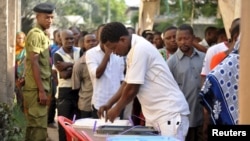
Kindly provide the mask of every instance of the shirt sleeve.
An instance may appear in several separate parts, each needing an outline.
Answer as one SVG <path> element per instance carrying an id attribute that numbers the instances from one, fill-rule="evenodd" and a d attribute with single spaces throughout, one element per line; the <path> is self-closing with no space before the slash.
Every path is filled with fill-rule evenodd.
<path id="1" fill-rule="evenodd" d="M 88 70 L 90 75 L 94 78 L 96 77 L 96 71 L 99 65 L 99 64 L 96 60 L 94 56 L 95 56 L 92 52 L 92 50 L 88 51 L 86 53 L 86 62 Z"/>
<path id="2" fill-rule="evenodd" d="M 57 53 L 56 52 L 53 56 L 53 62 L 55 66 L 57 61 L 62 61 L 63 62 L 64 61 L 62 57 Z"/>
<path id="3" fill-rule="evenodd" d="M 167 63 L 171 73 L 173 74 L 174 70 L 174 64 L 175 64 L 174 60 L 174 56 L 171 56 L 167 61 Z"/>
<path id="4" fill-rule="evenodd" d="M 144 54 L 147 53 L 142 50 L 139 50 L 135 48 L 137 47 L 133 47 L 132 49 L 131 47 L 131 51 L 128 55 L 127 62 L 127 70 L 125 80 L 127 83 L 134 84 L 144 84 L 145 78 L 146 73 L 148 65 L 147 66 L 148 60 L 148 55 Z"/>
<path id="5" fill-rule="evenodd" d="M 125 65 L 125 57 L 121 57 L 121 70 L 120 75 L 121 73 L 120 77 L 121 75 L 121 81 L 125 80 L 124 79 Z"/>
<path id="6" fill-rule="evenodd" d="M 202 76 L 206 76 L 210 71 L 210 67 L 211 57 L 209 50 L 208 48 L 208 50 L 203 61 L 203 64 L 201 74 Z"/>
<path id="7" fill-rule="evenodd" d="M 33 32 L 28 36 L 26 41 L 27 45 L 26 48 L 28 52 L 33 52 L 39 54 L 40 54 L 42 48 L 41 47 L 42 43 L 43 45 L 43 41 L 41 40 L 41 36 L 40 34 L 42 33 L 37 32 Z M 45 45 L 45 40 L 44 43 Z"/>
<path id="8" fill-rule="evenodd" d="M 78 60 L 74 65 L 73 67 L 71 79 L 72 81 L 72 88 L 73 90 L 78 89 L 80 89 L 81 80 L 83 72 L 83 68 L 81 66 L 80 60 Z"/>

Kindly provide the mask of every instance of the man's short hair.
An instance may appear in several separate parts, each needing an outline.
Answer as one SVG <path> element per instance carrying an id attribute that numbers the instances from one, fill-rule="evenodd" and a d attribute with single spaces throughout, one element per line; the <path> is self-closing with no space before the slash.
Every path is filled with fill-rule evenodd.
<path id="1" fill-rule="evenodd" d="M 175 26 L 169 26 L 171 27 L 167 27 L 164 31 L 163 33 L 166 34 L 164 33 L 170 30 L 174 30 L 172 29 L 177 30 L 177 27 Z"/>
<path id="2" fill-rule="evenodd" d="M 188 30 L 192 36 L 193 34 L 194 36 L 193 29 L 190 25 L 186 24 L 183 24 L 179 26 L 178 29 L 179 30 Z"/>
<path id="3" fill-rule="evenodd" d="M 156 32 L 155 30 L 154 35 L 158 35 L 161 36 L 163 34 L 161 32 L 157 31 Z"/>
<path id="4" fill-rule="evenodd" d="M 205 30 L 205 37 L 209 32 L 213 31 L 217 31 L 217 28 L 212 26 L 208 26 Z"/>
<path id="5" fill-rule="evenodd" d="M 129 35 L 129 34 L 126 28 L 122 23 L 118 22 L 113 22 L 106 24 L 103 29 L 101 33 L 101 43 L 105 43 L 109 41 L 110 42 L 118 42 L 121 36 L 125 36 Z"/>
<path id="6" fill-rule="evenodd" d="M 146 35 L 153 35 L 155 33 L 151 30 L 145 30 L 143 31 L 141 36 L 145 38 L 148 36 Z"/>

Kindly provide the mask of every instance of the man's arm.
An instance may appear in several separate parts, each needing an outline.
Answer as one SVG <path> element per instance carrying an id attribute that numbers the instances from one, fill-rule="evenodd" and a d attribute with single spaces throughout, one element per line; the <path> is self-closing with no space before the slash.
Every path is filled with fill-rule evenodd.
<path id="1" fill-rule="evenodd" d="M 111 50 L 106 47 L 105 48 L 105 54 L 103 59 L 100 65 L 97 67 L 96 72 L 96 78 L 100 78 L 103 74 L 104 73 L 110 58 L 110 56 L 112 52 Z"/>
<path id="2" fill-rule="evenodd" d="M 206 78 L 206 75 L 201 75 L 201 85 L 202 87 L 204 83 Z"/>
<path id="3" fill-rule="evenodd" d="M 194 41 L 193 44 L 194 47 L 198 50 L 205 53 L 207 52 L 207 48 L 197 42 Z"/>
<path id="4" fill-rule="evenodd" d="M 58 84 L 57 71 L 55 69 L 54 70 L 52 66 L 52 77 L 55 84 L 55 85 L 59 85 Z"/>
<path id="5" fill-rule="evenodd" d="M 60 78 L 66 79 L 71 78 L 72 73 L 72 69 L 68 69 L 70 70 L 64 70 L 59 72 Z"/>
<path id="6" fill-rule="evenodd" d="M 54 64 L 56 68 L 59 72 L 60 79 L 61 78 L 66 79 L 71 78 L 72 72 L 72 67 L 69 66 L 73 66 L 74 65 L 69 65 L 67 64 L 71 64 L 69 63 L 65 62 L 64 63 L 62 58 L 59 54 L 55 53 L 54 56 Z M 61 65 L 65 63 L 65 65 L 67 65 L 67 66 L 66 68 L 65 66 L 63 70 L 60 66 L 60 64 L 58 67 L 58 63 L 59 61 Z"/>
<path id="7" fill-rule="evenodd" d="M 124 109 L 126 105 L 134 99 L 138 92 L 140 87 L 140 84 L 126 84 L 123 89 L 122 94 L 121 92 L 121 96 L 115 106 L 109 110 L 108 111 L 106 118 L 106 120 L 108 120 L 112 122 L 113 122 L 115 118 L 119 115 L 122 110 L 123 109 Z"/>
<path id="8" fill-rule="evenodd" d="M 140 87 L 140 84 L 129 84 L 125 83 L 125 85 L 121 94 L 121 96 L 118 101 L 115 107 L 117 107 L 117 108 L 122 110 L 123 109 L 124 109 L 126 105 L 134 99 L 138 92 Z"/>
<path id="9" fill-rule="evenodd" d="M 56 61 L 55 65 L 58 70 L 61 71 L 66 70 L 68 68 L 73 68 L 73 66 L 74 64 L 70 62 Z"/>
<path id="10" fill-rule="evenodd" d="M 101 117 L 105 117 L 104 114 L 104 112 L 108 111 L 114 104 L 118 101 L 122 94 L 122 92 L 126 85 L 126 83 L 124 80 L 123 82 L 118 90 L 114 96 L 109 99 L 107 103 L 99 108 L 98 113 L 98 115 L 101 119 Z"/>
<path id="11" fill-rule="evenodd" d="M 73 67 L 71 79 L 72 81 L 72 89 L 75 90 L 79 90 L 81 86 L 82 76 L 83 72 L 84 74 L 82 64 L 81 65 L 80 60 L 78 60 L 74 65 Z"/>
<path id="12" fill-rule="evenodd" d="M 35 82 L 38 88 L 39 94 L 39 101 L 42 105 L 46 105 L 47 103 L 47 98 L 46 93 L 43 86 L 41 77 L 40 77 L 41 75 L 39 67 L 40 67 L 39 64 L 39 54 L 32 52 L 30 52 L 30 54 L 31 66 Z"/>

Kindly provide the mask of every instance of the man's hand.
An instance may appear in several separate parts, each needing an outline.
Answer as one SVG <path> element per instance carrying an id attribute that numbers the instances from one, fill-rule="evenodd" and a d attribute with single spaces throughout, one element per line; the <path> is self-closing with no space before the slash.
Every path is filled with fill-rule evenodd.
<path id="1" fill-rule="evenodd" d="M 17 88 L 21 89 L 24 85 L 25 83 L 25 79 L 23 78 L 19 78 L 16 80 L 16 84 Z"/>
<path id="2" fill-rule="evenodd" d="M 207 49 L 205 46 L 201 45 L 196 41 L 193 41 L 192 44 L 192 46 L 198 50 L 199 51 L 206 53 Z"/>
<path id="3" fill-rule="evenodd" d="M 204 115 L 203 123 L 203 127 L 202 132 L 204 140 L 205 141 L 207 141 L 208 135 L 208 127 L 210 120 L 209 122 L 210 118 L 209 120 L 209 114 L 207 110 L 203 107 L 203 117 Z"/>
<path id="4" fill-rule="evenodd" d="M 56 68 L 60 71 L 66 70 L 68 68 L 73 66 L 73 63 L 64 62 L 58 61 L 57 60 L 55 67 L 56 65 Z"/>
<path id="5" fill-rule="evenodd" d="M 105 46 L 104 45 L 105 53 L 105 54 L 110 55 L 112 52 L 112 50 L 108 48 Z"/>
<path id="6" fill-rule="evenodd" d="M 112 107 L 108 104 L 101 106 L 98 111 L 97 113 L 99 118 L 104 117 L 105 119 L 105 121 L 107 116 L 106 115 L 107 111 Z"/>
<path id="7" fill-rule="evenodd" d="M 115 107 L 111 108 L 111 109 L 107 111 L 107 113 L 105 121 L 107 122 L 108 120 L 113 123 L 117 116 L 118 118 L 119 114 L 120 116 L 121 110 Z"/>
<path id="8" fill-rule="evenodd" d="M 48 101 L 48 99 L 45 91 L 43 90 L 44 91 L 39 91 L 39 97 L 38 102 L 42 105 L 46 105 Z"/>

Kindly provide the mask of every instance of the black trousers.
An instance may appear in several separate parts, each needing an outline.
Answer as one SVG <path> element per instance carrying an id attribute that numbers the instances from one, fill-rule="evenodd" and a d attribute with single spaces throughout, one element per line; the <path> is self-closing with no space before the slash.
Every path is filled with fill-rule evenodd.
<path id="1" fill-rule="evenodd" d="M 80 109 L 79 111 L 77 103 L 78 101 L 78 91 L 73 90 L 70 88 L 59 88 L 59 96 L 57 102 L 57 104 L 58 116 L 62 116 L 67 117 L 67 118 L 72 120 L 74 116 L 75 114 L 77 120 L 80 116 Z M 59 141 L 66 141 L 66 136 L 65 131 L 62 126 L 58 123 L 59 127 L 58 129 L 59 137 Z"/>
<path id="2" fill-rule="evenodd" d="M 204 141 L 204 139 L 202 133 L 202 128 L 203 130 L 202 126 L 197 126 L 199 127 L 189 127 L 189 128 L 185 141 Z"/>
<path id="3" fill-rule="evenodd" d="M 93 118 L 92 113 L 92 111 L 80 111 L 80 118 Z"/>
<path id="4" fill-rule="evenodd" d="M 98 114 L 98 112 L 97 108 L 96 110 L 93 104 L 92 106 L 92 117 L 95 118 L 99 118 L 97 112 Z"/>

